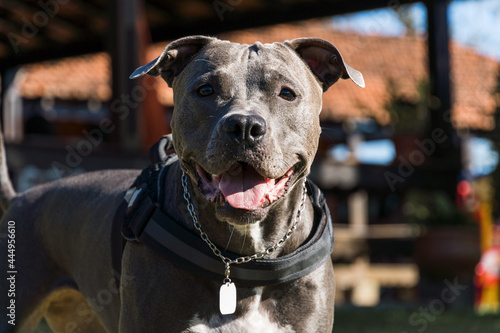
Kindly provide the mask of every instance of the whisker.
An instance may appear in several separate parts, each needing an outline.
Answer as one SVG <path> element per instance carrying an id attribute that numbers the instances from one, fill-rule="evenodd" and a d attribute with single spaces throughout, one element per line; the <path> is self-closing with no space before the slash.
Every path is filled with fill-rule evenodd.
<path id="1" fill-rule="evenodd" d="M 206 62 L 210 64 L 211 64 L 213 63 L 209 60 L 205 59 L 195 59 L 197 60 L 193 60 L 196 61 Z"/>
<path id="2" fill-rule="evenodd" d="M 228 223 L 228 228 L 232 229 L 231 230 L 231 231 L 228 241 L 224 250 L 225 251 L 227 251 L 229 245 L 233 235 L 235 227 L 229 224 Z"/>
<path id="3" fill-rule="evenodd" d="M 246 225 L 245 224 L 245 229 L 244 236 L 242 244 L 240 251 L 240 253 L 243 251 L 245 243 L 247 236 L 248 230 L 248 226 L 250 222 L 250 221 L 248 218 Z"/>

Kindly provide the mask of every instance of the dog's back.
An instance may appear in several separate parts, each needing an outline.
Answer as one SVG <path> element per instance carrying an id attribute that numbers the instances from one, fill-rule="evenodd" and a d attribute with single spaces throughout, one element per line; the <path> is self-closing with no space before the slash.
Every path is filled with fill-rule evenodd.
<path id="1" fill-rule="evenodd" d="M 11 248 L 15 251 L 9 273 L 14 284 L 3 278 L 0 284 L 0 294 L 8 295 L 10 289 L 12 297 L 2 298 L 2 308 L 8 308 L 12 299 L 15 303 L 11 323 L 0 321 L 0 332 L 32 332 L 44 315 L 55 331 L 67 331 L 68 325 L 86 332 L 105 332 L 97 318 L 107 318 L 106 327 L 117 329 L 120 300 L 112 270 L 110 250 L 111 224 L 112 216 L 123 199 L 123 194 L 138 175 L 139 170 L 109 170 L 88 173 L 59 180 L 35 187 L 25 192 L 17 194 L 9 190 L 10 179 L 3 177 L 1 183 L 3 187 L 2 202 L 7 209 L 3 214 L 0 226 L 0 234 L 13 233 Z M 3 263 L 8 261 L 7 241 L 3 239 L 0 259 Z M 105 296 L 105 306 L 98 301 Z M 101 310 L 97 317 L 95 309 Z M 88 258 L 99 258 L 99 260 L 88 260 Z M 91 309 L 87 301 L 93 304 Z M 87 300 L 81 294 L 86 294 Z"/>

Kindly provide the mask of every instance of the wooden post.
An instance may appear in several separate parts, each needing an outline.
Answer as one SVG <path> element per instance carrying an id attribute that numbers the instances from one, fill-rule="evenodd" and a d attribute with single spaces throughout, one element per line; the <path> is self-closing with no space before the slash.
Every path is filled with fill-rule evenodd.
<path id="1" fill-rule="evenodd" d="M 112 74 L 112 98 L 110 106 L 111 110 L 111 115 L 113 122 L 116 126 L 116 130 L 112 134 L 111 141 L 118 145 L 125 150 L 131 151 L 135 151 L 139 150 L 141 145 L 139 129 L 141 128 L 139 121 L 138 113 L 141 96 L 138 88 L 139 80 L 129 80 L 129 76 L 139 65 L 139 37 L 135 25 L 138 16 L 137 5 L 139 0 L 122 1 L 118 0 L 110 1 L 109 13 L 111 33 L 108 37 L 110 47 Z"/>
<path id="2" fill-rule="evenodd" d="M 153 78 L 146 76 L 141 79 L 130 80 L 129 75 L 138 67 L 147 63 L 145 57 L 147 49 L 151 42 L 149 27 L 147 20 L 144 0 L 119 1 L 115 0 L 110 7 L 110 23 L 114 28 L 114 32 L 109 38 L 109 44 L 111 49 L 113 98 L 110 105 L 113 121 L 117 129 L 113 134 L 112 140 L 124 149 L 130 151 L 146 150 L 168 131 L 163 109 L 156 96 L 156 82 Z"/>
<path id="3" fill-rule="evenodd" d="M 430 105 L 431 131 L 438 129 L 442 129 L 448 138 L 441 144 L 437 145 L 434 153 L 431 157 L 439 167 L 443 167 L 458 175 L 461 169 L 460 146 L 460 140 L 452 124 L 451 111 L 452 106 L 451 97 L 450 60 L 448 23 L 447 16 L 448 0 L 429 0 L 425 2 L 428 12 L 428 48 L 429 70 L 431 101 Z M 454 199 L 455 197 L 457 181 L 442 184 L 442 188 Z"/>

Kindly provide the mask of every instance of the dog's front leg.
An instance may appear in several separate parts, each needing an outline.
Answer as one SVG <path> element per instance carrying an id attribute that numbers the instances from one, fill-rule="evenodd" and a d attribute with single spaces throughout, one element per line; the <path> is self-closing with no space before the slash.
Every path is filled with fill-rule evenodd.
<path id="1" fill-rule="evenodd" d="M 123 253 L 122 280 L 120 291 L 121 299 L 121 307 L 119 327 L 119 333 L 154 332 L 184 332 L 189 326 L 189 322 L 195 313 L 200 312 L 207 304 L 217 304 L 217 291 L 215 286 L 213 292 L 210 292 L 211 285 L 207 285 L 192 273 L 178 268 L 169 262 L 144 244 L 128 242 Z"/>

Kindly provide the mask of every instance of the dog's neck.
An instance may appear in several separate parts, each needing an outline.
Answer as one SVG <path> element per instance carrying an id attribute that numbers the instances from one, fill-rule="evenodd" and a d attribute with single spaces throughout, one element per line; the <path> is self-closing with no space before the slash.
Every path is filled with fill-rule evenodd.
<path id="1" fill-rule="evenodd" d="M 301 180 L 280 201 L 275 203 L 266 216 L 260 221 L 249 221 L 245 224 L 231 224 L 225 221 L 221 221 L 216 218 L 214 205 L 208 204 L 200 205 L 197 200 L 192 188 L 189 189 L 200 225 L 211 241 L 221 250 L 225 250 L 242 255 L 251 255 L 263 251 L 279 242 L 285 235 L 295 220 L 300 207 L 303 193 L 302 182 L 305 180 Z M 175 181 L 166 183 L 166 194 L 163 209 L 176 220 L 182 222 L 190 229 L 194 229 L 193 221 L 187 210 L 187 206 L 183 194 L 183 189 L 181 183 L 181 168 L 177 166 L 172 168 L 166 178 Z M 283 246 L 272 253 L 269 257 L 278 257 L 292 252 L 300 246 L 311 234 L 313 225 L 314 214 L 312 205 L 307 195 L 297 228 Z"/>
<path id="2" fill-rule="evenodd" d="M 257 253 L 262 252 L 278 243 L 285 235 L 288 231 L 291 225 L 295 222 L 298 210 L 301 203 L 302 191 L 302 187 L 298 183 L 294 189 L 272 207 L 264 219 L 257 221 L 250 221 L 246 224 L 241 224 L 237 225 L 215 219 L 214 211 L 212 206 L 208 206 L 205 210 L 200 210 L 199 214 L 200 224 L 211 240 L 215 244 L 221 249 L 227 250 L 234 253 L 244 255 L 251 255 Z M 301 213 L 300 220 L 297 228 L 281 249 L 277 249 L 270 257 L 276 257 L 290 253 L 302 244 L 309 235 L 312 228 L 313 218 L 312 205 L 306 197 L 306 205 Z"/>

